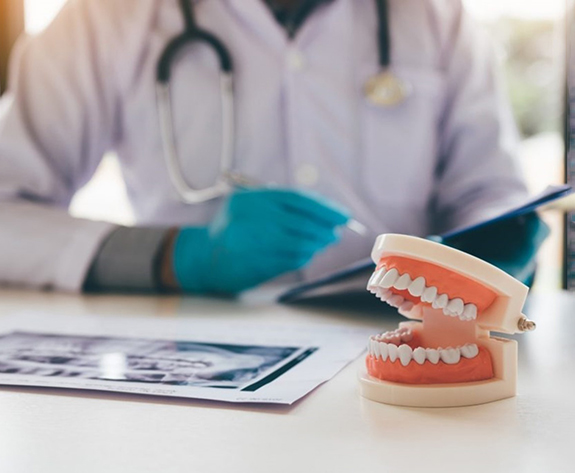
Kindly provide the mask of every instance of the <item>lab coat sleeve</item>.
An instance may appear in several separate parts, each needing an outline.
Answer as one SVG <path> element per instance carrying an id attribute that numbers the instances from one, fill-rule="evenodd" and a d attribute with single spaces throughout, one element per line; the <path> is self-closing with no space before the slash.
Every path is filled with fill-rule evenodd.
<path id="1" fill-rule="evenodd" d="M 79 291 L 91 262 L 101 243 L 115 227 L 108 223 L 71 218 L 66 210 L 75 192 L 89 180 L 105 152 L 111 148 L 117 133 L 118 111 L 114 82 L 116 77 L 109 58 L 112 48 L 105 48 L 100 38 L 108 35 L 108 45 L 113 42 L 113 21 L 106 23 L 102 17 L 102 9 L 108 0 L 97 1 L 71 0 L 50 27 L 34 39 L 22 41 L 13 57 L 9 89 L 0 102 L 0 283 L 74 291 Z"/>
<path id="2" fill-rule="evenodd" d="M 519 140 L 509 104 L 503 93 L 496 63 L 494 49 L 485 32 L 472 21 L 459 2 L 439 0 L 435 3 L 449 3 L 451 8 L 438 8 L 441 14 L 451 16 L 437 21 L 452 27 L 441 29 L 443 46 L 441 59 L 446 81 L 446 98 L 440 126 L 441 136 L 435 202 L 437 228 L 433 230 L 439 232 L 477 222 L 510 206 L 525 198 L 527 192 L 516 158 Z"/>

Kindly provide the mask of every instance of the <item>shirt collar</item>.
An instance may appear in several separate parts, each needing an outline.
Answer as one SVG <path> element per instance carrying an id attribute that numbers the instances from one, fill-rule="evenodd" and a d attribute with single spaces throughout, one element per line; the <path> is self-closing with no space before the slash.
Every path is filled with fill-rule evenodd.
<path id="1" fill-rule="evenodd" d="M 300 0 L 298 5 L 293 9 L 287 9 L 281 6 L 277 0 L 263 0 L 268 6 L 270 8 L 276 19 L 287 31 L 288 35 L 293 38 L 299 29 L 317 8 L 325 4 L 333 2 L 335 0 Z"/>

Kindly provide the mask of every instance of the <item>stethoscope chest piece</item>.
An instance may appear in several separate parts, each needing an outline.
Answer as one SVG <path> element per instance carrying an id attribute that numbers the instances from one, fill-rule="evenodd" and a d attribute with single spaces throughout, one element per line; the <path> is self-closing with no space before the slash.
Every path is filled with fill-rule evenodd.
<path id="1" fill-rule="evenodd" d="M 404 81 L 388 70 L 384 70 L 367 81 L 364 88 L 365 97 L 374 105 L 381 107 L 393 107 L 405 101 L 412 93 L 412 88 L 410 84 Z"/>

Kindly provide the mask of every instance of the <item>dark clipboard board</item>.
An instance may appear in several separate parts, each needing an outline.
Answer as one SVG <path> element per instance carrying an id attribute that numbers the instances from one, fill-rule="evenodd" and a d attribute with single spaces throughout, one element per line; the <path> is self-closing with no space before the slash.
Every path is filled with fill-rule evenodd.
<path id="1" fill-rule="evenodd" d="M 365 291 L 365 287 L 369 278 L 375 267 L 374 263 L 368 257 L 342 269 L 306 283 L 291 288 L 278 297 L 278 303 L 293 303 L 314 298 L 325 298 L 331 295 L 357 294 Z M 478 229 L 530 213 L 544 205 L 571 194 L 573 190 L 568 184 L 559 186 L 549 186 L 542 192 L 522 203 L 492 217 L 477 223 L 450 231 L 440 236 L 445 241 L 464 235 Z"/>

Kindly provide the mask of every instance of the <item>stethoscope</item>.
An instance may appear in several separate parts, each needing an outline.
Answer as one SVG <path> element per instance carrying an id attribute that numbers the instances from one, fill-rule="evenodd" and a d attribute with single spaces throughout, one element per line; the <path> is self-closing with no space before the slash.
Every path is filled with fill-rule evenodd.
<path id="1" fill-rule="evenodd" d="M 171 181 L 182 202 L 189 204 L 202 203 L 227 194 L 233 189 L 239 187 L 258 187 L 262 185 L 233 171 L 235 125 L 234 108 L 234 68 L 233 59 L 229 51 L 219 38 L 197 25 L 192 6 L 193 0 L 178 0 L 185 23 L 185 28 L 183 32 L 171 40 L 161 55 L 157 68 L 157 98 L 161 132 L 166 163 Z M 177 151 L 171 102 L 171 90 L 170 86 L 171 68 L 182 49 L 194 43 L 202 43 L 212 48 L 218 59 L 220 68 L 219 83 L 221 96 L 222 136 L 219 176 L 213 185 L 202 189 L 192 188 L 184 177 Z M 399 78 L 390 70 L 390 36 L 387 0 L 375 0 L 379 17 L 378 36 L 378 47 L 380 72 L 367 81 L 364 88 L 364 93 L 367 100 L 378 107 L 393 107 L 405 101 L 411 93 L 411 85 Z"/>

